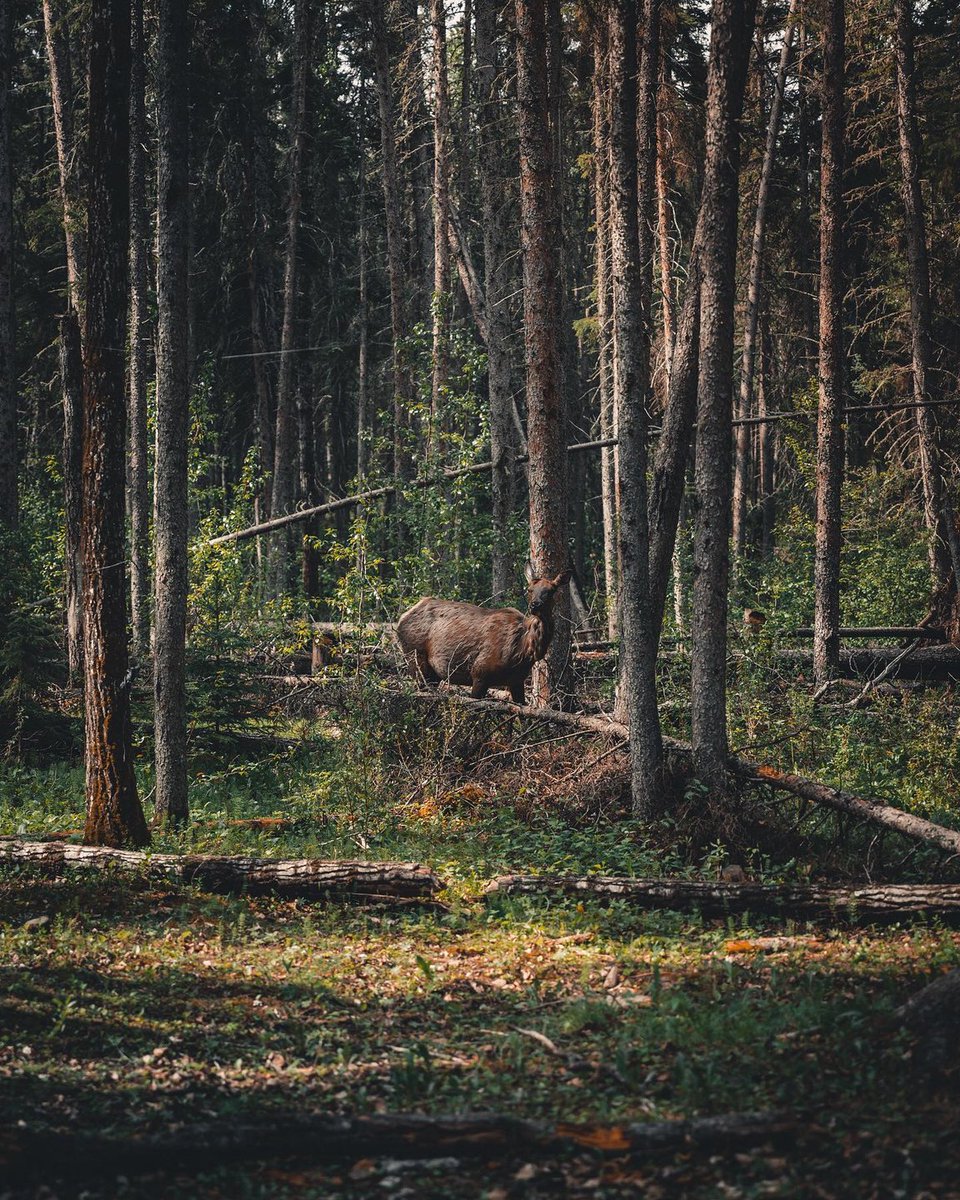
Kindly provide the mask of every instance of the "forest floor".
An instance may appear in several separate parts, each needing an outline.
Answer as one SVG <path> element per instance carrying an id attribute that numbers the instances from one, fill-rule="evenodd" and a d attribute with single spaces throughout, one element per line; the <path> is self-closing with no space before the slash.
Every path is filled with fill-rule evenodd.
<path id="1" fill-rule="evenodd" d="M 915 1074 L 905 1036 L 890 1018 L 898 1004 L 937 974 L 960 964 L 960 934 L 930 923 L 862 930 L 776 919 L 707 921 L 691 915 L 537 897 L 481 899 L 482 881 L 507 870 L 713 877 L 729 850 L 709 842 L 693 854 L 665 821 L 654 836 L 618 813 L 608 779 L 576 807 L 561 785 L 590 756 L 592 781 L 601 774 L 600 747 L 538 731 L 538 745 L 508 755 L 489 728 L 483 734 L 483 770 L 463 766 L 454 730 L 439 730 L 447 758 L 415 753 L 408 726 L 388 749 L 338 714 L 296 719 L 256 727 L 263 748 L 195 756 L 194 823 L 188 832 L 157 836 L 157 849 L 295 857 L 417 859 L 451 882 L 439 906 L 398 911 L 212 895 L 125 877 L 43 879 L 21 871 L 0 873 L 0 1124 L 124 1137 L 181 1130 L 212 1119 L 259 1122 L 300 1113 L 497 1112 L 541 1120 L 617 1124 L 739 1112 L 787 1111 L 798 1118 L 796 1137 L 727 1155 L 686 1152 L 643 1162 L 598 1152 L 402 1162 L 373 1158 L 317 1168 L 308 1162 L 210 1163 L 206 1174 L 118 1178 L 108 1171 L 81 1184 L 86 1197 L 594 1197 L 960 1197 L 955 1100 Z M 82 821 L 82 779 L 75 766 L 0 766 L 0 834 L 76 829 Z M 799 838 L 791 858 L 758 849 L 745 857 L 755 878 L 807 878 L 817 847 Z M 57 1163 L 39 1164 L 36 1181 L 14 1192 L 0 1177 L 0 1196 L 62 1196 L 82 1189 L 57 1183 Z M 283 816 L 290 824 L 266 831 L 230 823 L 251 816 Z M 553 800 L 527 788 L 532 769 Z M 867 841 L 846 849 L 846 875 Z"/>

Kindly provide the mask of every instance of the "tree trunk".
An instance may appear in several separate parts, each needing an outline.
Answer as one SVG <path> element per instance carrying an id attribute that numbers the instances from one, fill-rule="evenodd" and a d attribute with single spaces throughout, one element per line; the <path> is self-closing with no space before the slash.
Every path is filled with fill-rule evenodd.
<path id="1" fill-rule="evenodd" d="M 560 573 L 568 563 L 566 483 L 566 418 L 562 377 L 560 297 L 557 282 L 559 267 L 559 229 L 548 108 L 545 9 L 544 0 L 516 0 L 517 40 L 517 91 L 520 149 L 521 229 L 524 306 L 524 335 L 527 393 L 531 559 L 537 577 L 553 577 Z M 570 654 L 569 600 L 565 588 L 555 610 L 556 630 L 547 658 L 534 669 L 534 694 L 541 704 L 553 693 L 563 693 Z"/>
<path id="2" fill-rule="evenodd" d="M 306 136 L 307 81 L 310 64 L 310 0 L 297 0 L 295 9 L 293 89 L 290 118 L 289 187 L 286 233 L 281 343 L 278 370 L 271 511 L 276 516 L 291 510 L 296 497 L 297 469 L 296 439 L 297 431 L 294 386 L 294 345 L 297 327 L 299 250 Z M 285 590 L 290 568 L 290 546 L 287 538 L 281 535 L 275 546 L 274 576 L 278 591 Z"/>
<path id="3" fill-rule="evenodd" d="M 801 884 L 734 883 L 602 876 L 508 875 L 493 880 L 484 890 L 486 896 L 534 895 L 544 899 L 557 895 L 613 899 L 644 911 L 670 910 L 699 913 L 702 917 L 713 919 L 746 914 L 786 917 L 796 920 L 824 920 L 860 924 L 882 921 L 938 918 L 960 923 L 960 884 L 897 884 L 844 887 Z M 755 938 L 744 942 L 744 952 L 778 949 L 777 942 L 792 940 Z"/>
<path id="4" fill-rule="evenodd" d="M 126 630 L 124 516 L 125 388 L 123 355 L 115 350 L 124 345 L 128 276 L 130 6 L 123 0 L 108 0 L 92 7 L 89 25 L 89 170 L 87 255 L 86 338 L 84 350 L 83 510 L 82 549 L 84 576 L 84 644 L 86 732 L 86 803 L 85 841 L 99 845 L 146 845 L 150 839 L 137 791 L 133 762 Z"/>
<path id="5" fill-rule="evenodd" d="M 798 0 L 790 0 L 779 64 L 769 117 L 765 148 L 759 184 L 748 277 L 745 321 L 737 414 L 741 419 L 751 416 L 755 362 L 757 355 L 757 336 L 768 201 L 772 171 L 782 114 L 783 98 L 795 27 Z M 746 551 L 751 433 L 749 426 L 739 425 L 736 431 L 733 496 L 733 546 L 734 564 Z"/>
<path id="6" fill-rule="evenodd" d="M 432 227 L 433 135 L 426 99 L 423 35 L 418 0 L 399 0 L 399 18 L 402 47 L 398 73 L 400 84 L 400 132 L 402 139 L 400 162 L 405 164 L 413 204 L 409 259 L 409 278 L 413 303 L 411 311 L 415 321 L 431 324 L 431 301 L 434 290 L 434 235 Z"/>
<path id="7" fill-rule="evenodd" d="M 365 118 L 363 99 L 365 95 L 365 78 L 361 77 L 360 93 L 361 97 L 360 112 L 359 181 L 358 247 L 359 273 L 357 323 L 358 327 L 357 416 L 356 430 L 357 440 L 357 479 L 362 483 L 369 471 L 370 442 L 372 437 L 372 411 L 370 403 L 370 316 L 368 271 L 367 160 L 366 144 L 363 133 Z"/>
<path id="8" fill-rule="evenodd" d="M 822 39 L 823 68 L 820 224 L 819 343 L 819 392 L 816 476 L 816 537 L 814 571 L 815 603 L 814 671 L 817 684 L 822 686 L 835 671 L 839 655 L 841 528 L 841 498 L 844 463 L 844 378 L 842 241 L 845 119 L 844 110 L 844 0 L 825 0 Z"/>
<path id="9" fill-rule="evenodd" d="M 597 17 L 594 29 L 594 71 L 593 104 L 594 146 L 595 282 L 597 298 L 598 388 L 601 440 L 610 441 L 616 437 L 616 415 L 614 410 L 611 351 L 610 212 L 610 158 L 609 135 L 611 101 L 609 78 L 607 21 L 602 17 Z M 608 636 L 614 641 L 618 635 L 618 598 L 616 445 L 604 445 L 601 450 L 601 496 L 603 529 L 605 598 Z"/>
<path id="10" fill-rule="evenodd" d="M 650 362 L 652 241 L 650 237 L 656 126 L 655 97 L 658 61 L 659 0 L 646 0 L 644 7 L 644 57 L 640 78 L 638 159 L 637 14 L 636 0 L 615 0 L 609 12 L 609 85 L 612 97 L 610 144 L 610 231 L 613 292 L 613 386 L 618 428 L 619 530 L 621 652 L 620 657 L 620 699 L 630 731 L 632 808 L 635 816 L 648 820 L 663 809 L 663 759 L 656 690 L 656 641 L 651 620 L 649 578 L 649 536 L 646 487 Z"/>
<path id="11" fill-rule="evenodd" d="M 13 228 L 11 118 L 13 51 L 13 26 L 10 2 L 4 0 L 0 12 L 0 526 L 15 528 L 18 521 L 17 403 L 14 376 L 13 268 L 14 233 Z"/>
<path id="12" fill-rule="evenodd" d="M 71 685 L 82 685 L 84 673 L 83 597 L 83 568 L 81 542 L 83 511 L 82 479 L 83 449 L 83 362 L 79 321 L 76 310 L 70 309 L 61 316 L 59 346 L 63 415 L 63 442 L 65 562 L 65 615 L 68 680 Z"/>
<path id="13" fill-rule="evenodd" d="M 939 430 L 935 410 L 921 406 L 936 396 L 930 380 L 932 320 L 925 212 L 920 177 L 920 138 L 917 119 L 913 35 L 913 0 L 895 0 L 895 64 L 902 195 L 904 209 L 906 246 L 910 280 L 913 393 L 918 405 L 916 412 L 924 497 L 924 514 L 929 537 L 929 562 L 934 589 L 946 584 L 952 572 L 956 580 L 960 580 L 960 550 L 948 491 L 945 485 L 939 442 Z"/>
<path id="14" fill-rule="evenodd" d="M 443 885 L 429 869 L 415 863 L 326 861 L 314 859 L 293 860 L 219 856 L 161 854 L 87 847 L 57 842 L 33 842 L 16 840 L 0 841 L 0 863 L 32 865 L 55 877 L 70 871 L 130 873 L 153 881 L 175 881 L 216 893 L 277 896 L 286 899 L 431 900 Z"/>
<path id="15" fill-rule="evenodd" d="M 657 233 L 664 349 L 664 367 L 668 385 L 672 373 L 673 357 L 676 335 L 676 319 L 670 236 L 670 211 L 668 190 L 667 167 L 669 160 L 669 132 L 666 119 L 665 102 L 667 93 L 666 84 L 666 56 L 661 46 L 660 80 L 657 113 L 656 187 L 657 197 Z"/>
<path id="16" fill-rule="evenodd" d="M 450 184 L 451 150 L 450 114 L 447 57 L 445 0 L 430 0 L 430 16 L 432 43 L 434 106 L 434 270 L 432 311 L 433 333 L 432 375 L 431 395 L 433 434 L 441 445 L 439 422 L 441 418 L 442 395 L 449 369 L 450 295 Z"/>
<path id="17" fill-rule="evenodd" d="M 66 15 L 54 10 L 54 0 L 43 0 L 43 16 L 59 177 L 66 256 L 66 299 L 68 307 L 74 307 L 82 314 L 80 287 L 80 237 L 78 231 L 82 213 L 74 158 L 76 149 L 73 116 L 74 100 L 69 48 L 65 25 Z"/>
<path id="18" fill-rule="evenodd" d="M 187 453 L 189 422 L 188 337 L 188 244 L 189 208 L 188 151 L 188 31 L 187 0 L 158 0 L 157 83 L 158 151 L 158 260 L 157 283 L 158 317 L 156 457 L 155 478 L 155 628 L 154 667 L 156 783 L 155 812 L 158 820 L 181 825 L 188 817 L 185 669 L 187 582 Z"/>
<path id="19" fill-rule="evenodd" d="M 508 173 L 504 159 L 504 122 L 501 73 L 503 67 L 498 40 L 497 17 L 501 7 L 499 0 L 476 0 L 476 75 L 479 98 L 478 164 L 479 168 L 484 246 L 484 279 L 487 346 L 488 404 L 492 466 L 492 594 L 494 603 L 503 603 L 516 589 L 518 572 L 512 549 L 511 521 L 517 502 L 518 467 L 516 461 L 518 446 L 513 421 L 512 371 L 509 348 L 511 329 L 509 302 L 510 282 L 511 229 L 505 195 Z"/>
<path id="20" fill-rule="evenodd" d="M 774 548 L 776 509 L 776 455 L 775 451 L 776 441 L 775 426 L 771 421 L 759 425 L 759 461 L 761 524 L 761 556 L 766 561 L 773 557 Z M 758 335 L 759 341 L 759 358 L 757 382 L 757 400 L 758 416 L 763 417 L 768 414 L 768 371 L 770 359 L 769 336 L 766 327 L 766 319 L 763 319 Z"/>
<path id="21" fill-rule="evenodd" d="M 754 19 L 755 0 L 713 0 L 707 99 L 706 161 L 699 227 L 702 276 L 697 445 L 695 475 L 697 509 L 694 526 L 694 569 L 691 690 L 692 735 L 695 770 L 704 783 L 721 788 L 727 751 L 726 698 L 727 618 L 731 481 L 732 397 L 736 251 L 739 177 L 739 117 L 741 112 Z"/>
<path id="22" fill-rule="evenodd" d="M 143 0 L 134 0 L 131 6 L 132 36 L 130 132 L 130 272 L 128 409 L 129 443 L 127 490 L 130 519 L 130 558 L 131 620 L 134 657 L 139 659 L 150 652 L 150 575 L 147 399 L 148 347 L 150 335 L 148 276 L 148 249 L 150 236 L 146 200 L 146 142 L 145 87 L 146 59 Z"/>
<path id="23" fill-rule="evenodd" d="M 394 434 L 394 475 L 404 479 L 410 475 L 410 461 L 405 439 L 413 388 L 404 342 L 410 333 L 407 307 L 401 189 L 398 170 L 395 109 L 384 5 L 377 0 L 366 0 L 372 41 L 381 135 L 382 174 L 386 223 L 387 254 L 391 304 Z"/>

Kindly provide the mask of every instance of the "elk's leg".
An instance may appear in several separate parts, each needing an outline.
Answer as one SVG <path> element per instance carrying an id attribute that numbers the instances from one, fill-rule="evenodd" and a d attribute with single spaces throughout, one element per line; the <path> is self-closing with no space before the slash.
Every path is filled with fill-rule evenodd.
<path id="1" fill-rule="evenodd" d="M 470 694 L 471 698 L 478 699 L 482 699 L 486 696 L 489 686 L 482 677 L 474 676 Z"/>
<path id="2" fill-rule="evenodd" d="M 519 682 L 515 682 L 510 684 L 509 688 L 512 699 L 515 704 L 521 706 L 525 706 L 525 693 L 524 680 Z"/>

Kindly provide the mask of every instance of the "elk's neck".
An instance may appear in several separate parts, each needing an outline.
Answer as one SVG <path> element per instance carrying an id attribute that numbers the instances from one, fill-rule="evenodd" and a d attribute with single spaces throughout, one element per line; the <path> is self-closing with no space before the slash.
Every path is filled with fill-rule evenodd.
<path id="1" fill-rule="evenodd" d="M 541 615 L 528 614 L 524 621 L 524 648 L 534 662 L 545 657 L 554 633 L 554 625 L 552 613 Z"/>

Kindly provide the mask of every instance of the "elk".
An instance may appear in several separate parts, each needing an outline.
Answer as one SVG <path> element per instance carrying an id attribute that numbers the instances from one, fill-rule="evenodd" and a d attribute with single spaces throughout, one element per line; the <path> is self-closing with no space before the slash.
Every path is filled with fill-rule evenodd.
<path id="1" fill-rule="evenodd" d="M 535 661 L 545 658 L 554 632 L 553 608 L 558 590 L 570 580 L 569 568 L 553 578 L 537 578 L 529 562 L 526 569 L 529 614 L 525 616 L 516 608 L 491 609 L 464 602 L 425 596 L 401 615 L 397 623 L 397 635 L 412 677 L 426 683 L 445 682 L 470 685 L 472 698 L 482 699 L 491 686 L 506 687 L 515 703 L 524 704 L 524 686 Z"/>

